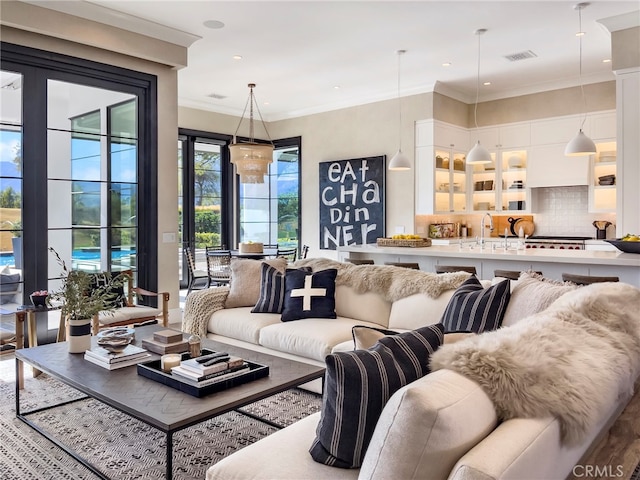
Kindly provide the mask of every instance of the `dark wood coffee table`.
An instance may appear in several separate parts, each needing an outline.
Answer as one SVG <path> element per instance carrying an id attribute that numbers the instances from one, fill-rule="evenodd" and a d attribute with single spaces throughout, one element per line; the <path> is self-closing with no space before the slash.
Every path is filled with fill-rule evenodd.
<path id="1" fill-rule="evenodd" d="M 209 340 L 203 338 L 202 347 L 226 352 L 253 362 L 269 366 L 269 376 L 200 398 L 192 396 L 138 374 L 136 365 L 110 371 L 84 360 L 83 354 L 68 354 L 66 342 L 50 344 L 16 351 L 16 375 L 21 367 L 21 362 L 31 365 L 78 390 L 159 430 L 166 434 L 166 479 L 172 479 L 173 434 L 180 430 L 315 379 L 323 378 L 324 368 Z M 24 413 L 20 411 L 20 388 L 16 381 L 16 416 L 58 446 L 101 478 L 109 478 L 74 451 L 56 439 L 29 419 L 27 415 L 58 406 L 53 405 Z M 167 328 L 159 325 L 136 328 L 135 344 L 140 345 L 142 339 L 152 337 L 153 331 Z"/>

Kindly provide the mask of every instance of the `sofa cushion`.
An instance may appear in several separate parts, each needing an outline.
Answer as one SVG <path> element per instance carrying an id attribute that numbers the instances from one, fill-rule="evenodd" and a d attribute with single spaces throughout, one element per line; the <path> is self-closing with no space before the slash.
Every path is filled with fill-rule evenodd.
<path id="1" fill-rule="evenodd" d="M 266 263 L 276 268 L 279 272 L 284 272 L 287 264 L 287 260 L 283 258 L 279 258 L 260 261 L 250 259 L 232 258 L 230 267 L 231 271 L 229 293 L 225 302 L 225 308 L 243 307 L 247 306 L 254 307 L 259 298 L 260 294 L 260 287 L 261 269 L 262 263 Z"/>
<path id="2" fill-rule="evenodd" d="M 207 326 L 207 331 L 217 334 L 255 344 L 259 343 L 260 332 L 262 328 L 274 324 L 280 324 L 280 314 L 276 313 L 268 314 L 261 314 L 251 313 L 251 308 L 247 307 L 238 307 L 238 308 L 218 310 L 212 314 Z"/>
<path id="3" fill-rule="evenodd" d="M 359 479 L 394 478 L 406 480 L 429 478 L 446 478 L 458 459 L 493 431 L 497 423 L 497 416 L 491 401 L 478 384 L 450 370 L 441 370 L 427 375 L 398 390 L 387 403 L 378 421 L 360 471 Z"/>
<path id="4" fill-rule="evenodd" d="M 476 277 L 472 276 L 456 289 L 447 306 L 442 318 L 446 332 L 472 332 L 479 333 L 496 329 L 500 326 L 510 298 L 510 285 L 508 279 L 485 289 Z"/>
<path id="5" fill-rule="evenodd" d="M 361 325 L 357 325 L 352 328 L 353 346 L 353 350 L 371 348 L 378 340 L 388 335 L 395 335 L 403 332 L 393 331 L 389 330 L 369 327 Z M 456 342 L 474 335 L 476 333 L 468 332 L 452 332 L 450 333 L 445 333 L 444 336 L 443 344 L 448 344 Z M 333 352 L 340 351 L 347 351 L 351 349 L 337 348 L 334 347 Z"/>
<path id="6" fill-rule="evenodd" d="M 370 349 L 335 353 L 326 357 L 325 390 L 320 422 L 318 426 L 317 436 L 310 449 L 311 456 L 318 462 L 342 468 L 357 468 L 361 464 L 379 416 L 390 396 L 403 386 L 429 373 L 429 356 L 442 344 L 444 327 L 439 324 L 396 335 L 386 336 Z"/>
<path id="7" fill-rule="evenodd" d="M 285 281 L 283 273 L 279 271 L 274 267 L 262 261 L 261 266 L 260 291 L 259 298 L 251 312 L 254 313 L 281 313 L 284 303 Z"/>
<path id="8" fill-rule="evenodd" d="M 419 328 L 423 326 L 439 323 L 451 297 L 456 289 L 450 289 L 444 291 L 439 297 L 433 298 L 425 294 L 420 293 L 411 295 L 393 302 L 389 317 L 388 328 L 394 330 L 409 330 Z"/>
<path id="9" fill-rule="evenodd" d="M 502 323 L 505 326 L 513 325 L 522 319 L 528 317 L 545 309 L 558 298 L 567 293 L 581 287 L 569 282 L 561 282 L 545 278 L 542 276 L 532 272 L 523 272 L 518 280 L 515 284 Z"/>
<path id="10" fill-rule="evenodd" d="M 308 452 L 308 445 L 313 441 L 320 414 L 316 413 L 268 436 L 255 443 L 249 445 L 224 458 L 207 470 L 206 480 L 302 480 L 306 479 L 339 480 L 358 480 L 358 470 L 339 470 L 313 461 Z"/>
<path id="11" fill-rule="evenodd" d="M 259 331 L 259 345 L 278 351 L 285 352 L 316 360 L 321 362 L 325 361 L 326 356 L 330 354 L 334 346 L 346 341 L 351 341 L 351 329 L 354 325 L 367 323 L 344 317 L 338 317 L 334 319 L 306 319 L 301 321 L 283 322 L 266 326 Z M 376 328 L 377 324 L 370 323 L 366 325 Z"/>
<path id="12" fill-rule="evenodd" d="M 284 304 L 281 319 L 284 322 L 308 318 L 336 318 L 335 305 L 335 281 L 337 274 L 337 269 L 328 269 L 311 273 L 295 269 L 290 269 L 285 272 L 285 287 Z"/>
<path id="13" fill-rule="evenodd" d="M 372 292 L 359 293 L 350 286 L 342 284 L 337 284 L 335 293 L 336 305 L 336 315 L 379 324 L 382 327 L 387 327 L 392 306 L 392 303 L 386 300 L 379 294 Z"/>

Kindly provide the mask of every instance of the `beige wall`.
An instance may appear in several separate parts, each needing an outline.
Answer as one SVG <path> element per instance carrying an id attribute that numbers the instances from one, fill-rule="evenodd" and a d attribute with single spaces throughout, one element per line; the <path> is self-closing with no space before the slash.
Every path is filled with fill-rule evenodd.
<path id="1" fill-rule="evenodd" d="M 177 163 L 176 159 L 177 145 L 177 71 L 169 67 L 81 44 L 3 26 L 0 30 L 3 41 L 91 60 L 156 75 L 158 80 L 158 162 L 158 185 L 159 189 L 158 200 L 158 287 L 160 291 L 168 291 L 171 295 L 171 308 L 177 308 L 179 300 L 178 269 L 178 243 L 162 243 L 162 232 L 177 232 L 178 221 L 177 204 Z M 109 46 L 108 38 L 104 37 L 105 49 Z"/>
<path id="2" fill-rule="evenodd" d="M 613 70 L 621 70 L 640 66 L 640 27 L 636 27 L 615 31 L 612 35 L 612 53 L 613 51 L 612 66 Z"/>

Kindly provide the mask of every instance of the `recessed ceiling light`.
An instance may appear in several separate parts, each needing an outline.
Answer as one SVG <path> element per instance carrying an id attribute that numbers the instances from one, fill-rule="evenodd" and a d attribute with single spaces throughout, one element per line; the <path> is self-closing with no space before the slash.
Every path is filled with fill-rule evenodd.
<path id="1" fill-rule="evenodd" d="M 486 86 L 492 85 L 491 84 L 491 82 L 490 82 L 486 81 L 488 82 L 483 82 L 483 85 Z"/>
<path id="2" fill-rule="evenodd" d="M 333 87 L 335 90 L 339 90 L 341 87 L 338 85 L 337 85 Z"/>
<path id="3" fill-rule="evenodd" d="M 215 20 L 208 20 L 203 22 L 203 25 L 208 28 L 213 29 L 220 29 L 224 27 L 225 25 L 223 22 Z"/>
<path id="4" fill-rule="evenodd" d="M 444 62 L 446 63 L 442 63 L 443 68 L 444 67 L 448 67 L 452 65 L 451 62 Z"/>
<path id="5" fill-rule="evenodd" d="M 611 59 L 605 59 L 601 61 L 604 63 L 610 63 L 611 61 Z"/>
<path id="6" fill-rule="evenodd" d="M 586 35 L 585 34 L 585 32 L 578 32 L 574 35 L 578 37 Z"/>
<path id="7" fill-rule="evenodd" d="M 233 55 L 232 59 L 233 58 L 235 60 L 241 60 L 243 57 L 240 55 Z"/>

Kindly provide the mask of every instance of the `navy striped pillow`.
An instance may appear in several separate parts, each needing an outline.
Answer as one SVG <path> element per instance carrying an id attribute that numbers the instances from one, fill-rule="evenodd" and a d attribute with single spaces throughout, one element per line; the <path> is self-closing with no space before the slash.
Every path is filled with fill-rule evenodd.
<path id="1" fill-rule="evenodd" d="M 285 280 L 284 275 L 275 268 L 266 263 L 262 263 L 261 270 L 261 280 L 260 295 L 258 300 L 251 313 L 281 313 L 284 302 Z"/>
<path id="2" fill-rule="evenodd" d="M 325 386 L 321 417 L 316 433 L 316 437 L 309 451 L 314 461 L 340 468 L 356 468 L 360 467 L 382 410 L 392 394 L 405 385 L 429 373 L 429 357 L 443 342 L 444 325 L 438 324 L 382 338 L 371 349 L 332 353 L 326 357 Z"/>
<path id="3" fill-rule="evenodd" d="M 455 291 L 444 312 L 441 321 L 445 328 L 445 332 L 469 332 L 480 333 L 484 331 L 496 330 L 501 325 L 510 297 L 510 281 L 506 280 L 485 289 L 476 277 L 472 276 L 467 280 Z"/>

